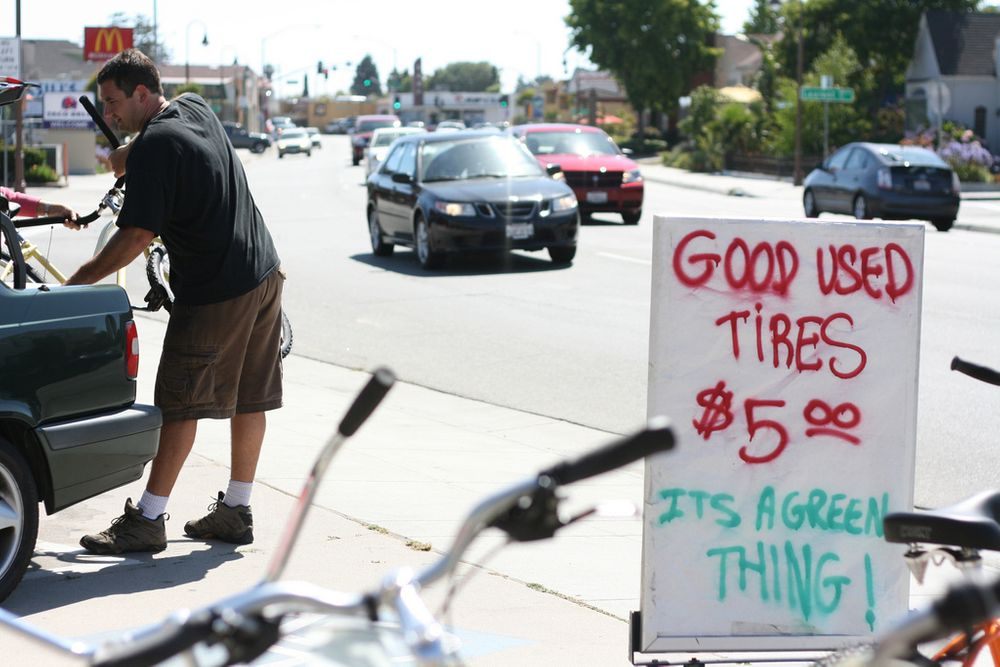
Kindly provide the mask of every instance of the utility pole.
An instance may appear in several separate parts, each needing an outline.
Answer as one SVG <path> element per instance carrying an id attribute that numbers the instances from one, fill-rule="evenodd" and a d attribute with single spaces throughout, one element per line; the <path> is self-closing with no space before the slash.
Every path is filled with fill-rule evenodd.
<path id="1" fill-rule="evenodd" d="M 797 62 L 796 79 L 797 85 L 796 94 L 795 130 L 794 164 L 793 185 L 802 185 L 803 179 L 801 160 L 802 160 L 801 131 L 802 127 L 802 109 L 801 92 L 803 76 L 804 49 L 803 44 L 803 2 L 799 0 L 798 5 L 799 12 L 797 30 Z"/>
<path id="2" fill-rule="evenodd" d="M 14 189 L 18 192 L 25 192 L 26 186 L 24 170 L 23 149 L 23 101 L 19 100 L 15 105 L 15 178 Z M 22 70 L 24 69 L 23 58 L 23 49 L 21 45 L 21 1 L 17 0 L 16 5 L 16 33 L 19 63 Z M 19 72 L 18 77 L 23 79 L 23 72 Z"/>

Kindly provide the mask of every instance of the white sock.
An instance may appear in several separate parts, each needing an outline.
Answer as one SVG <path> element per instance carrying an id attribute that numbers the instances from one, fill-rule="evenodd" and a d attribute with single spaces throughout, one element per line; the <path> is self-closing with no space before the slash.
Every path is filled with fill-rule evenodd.
<path id="1" fill-rule="evenodd" d="M 152 520 L 158 519 L 160 515 L 164 514 L 170 496 L 160 496 L 152 494 L 145 490 L 138 503 L 138 507 L 145 518 Z"/>
<path id="2" fill-rule="evenodd" d="M 249 505 L 253 486 L 253 482 L 245 482 L 234 480 L 230 480 L 223 500 L 224 504 L 230 507 L 245 506 Z"/>

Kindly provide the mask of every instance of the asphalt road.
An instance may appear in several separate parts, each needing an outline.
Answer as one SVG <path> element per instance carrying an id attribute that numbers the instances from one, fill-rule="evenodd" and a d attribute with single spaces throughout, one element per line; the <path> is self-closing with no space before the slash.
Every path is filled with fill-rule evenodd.
<path id="1" fill-rule="evenodd" d="M 462 258 L 431 274 L 420 269 L 411 250 L 400 249 L 389 259 L 371 255 L 364 213 L 363 166 L 351 167 L 346 136 L 324 136 L 324 146 L 310 157 L 291 155 L 279 160 L 273 150 L 257 156 L 241 150 L 257 202 L 267 220 L 289 275 L 284 303 L 296 333 L 293 353 L 358 370 L 388 365 L 406 382 L 613 432 L 625 432 L 645 419 L 653 214 L 743 217 L 801 217 L 798 195 L 781 198 L 732 197 L 647 181 L 645 213 L 639 226 L 625 227 L 612 215 L 584 226 L 576 259 L 571 267 L 553 266 L 545 253 L 516 252 L 504 257 Z M 996 390 L 948 371 L 953 354 L 1000 367 L 994 332 L 1000 330 L 1000 262 L 1000 235 L 959 230 L 940 233 L 926 227 L 918 431 L 917 502 L 933 506 L 994 485 L 999 473 L 992 452 L 994 433 L 1000 432 Z M 93 244 L 92 230 L 65 240 L 67 232 L 56 232 L 54 256 L 70 268 Z M 960 222 L 996 218 L 1000 201 L 963 202 Z M 129 290 L 134 303 L 141 303 L 145 289 L 141 266 L 131 268 Z"/>

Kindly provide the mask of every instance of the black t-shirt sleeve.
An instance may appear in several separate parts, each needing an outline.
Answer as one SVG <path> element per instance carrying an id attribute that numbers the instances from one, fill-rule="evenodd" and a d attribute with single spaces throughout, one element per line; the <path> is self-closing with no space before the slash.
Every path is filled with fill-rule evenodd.
<path id="1" fill-rule="evenodd" d="M 126 184 L 124 203 L 117 222 L 118 227 L 137 227 L 151 231 L 155 234 L 161 235 L 166 221 L 173 211 L 175 187 L 175 154 L 170 145 L 158 145 L 164 143 L 161 137 L 152 136 L 136 139 L 137 143 L 129 154 L 126 167 Z"/>

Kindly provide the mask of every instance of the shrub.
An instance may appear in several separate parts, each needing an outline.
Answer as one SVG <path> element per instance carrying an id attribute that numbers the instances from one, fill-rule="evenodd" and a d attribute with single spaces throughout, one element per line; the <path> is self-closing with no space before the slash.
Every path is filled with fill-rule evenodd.
<path id="1" fill-rule="evenodd" d="M 55 170 L 45 164 L 34 164 L 26 169 L 25 174 L 25 180 L 30 183 L 49 183 L 57 181 L 59 177 Z"/>

